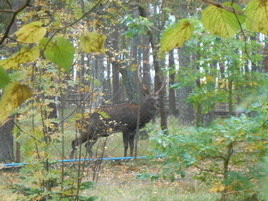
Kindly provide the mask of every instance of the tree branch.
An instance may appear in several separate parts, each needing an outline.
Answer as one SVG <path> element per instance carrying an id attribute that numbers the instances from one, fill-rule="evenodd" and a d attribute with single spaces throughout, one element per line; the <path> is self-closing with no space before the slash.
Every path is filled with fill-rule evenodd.
<path id="1" fill-rule="evenodd" d="M 29 5 L 30 1 L 31 0 L 26 0 L 26 1 L 21 7 L 16 10 L 11 12 L 12 14 L 13 12 L 12 17 L 3 36 L 0 41 L 0 46 L 8 36 L 9 30 L 10 32 L 11 27 L 13 24 L 16 18 L 17 14 L 23 10 Z"/>
<path id="2" fill-rule="evenodd" d="M 12 10 L 0 10 L 1 13 L 14 13 L 16 11 Z"/>
<path id="3" fill-rule="evenodd" d="M 72 26 L 80 21 L 86 16 L 90 13 L 97 7 L 101 4 L 103 0 L 99 0 L 91 9 L 84 13 L 81 17 L 74 21 L 70 23 L 65 26 L 58 29 L 57 29 L 50 39 L 52 39 L 58 32 L 71 26 Z"/>
<path id="4" fill-rule="evenodd" d="M 244 15 L 244 13 L 236 10 L 232 7 L 226 6 L 224 6 L 224 5 L 213 0 L 202 0 L 203 2 L 208 3 L 217 7 L 220 8 L 224 9 L 235 14 Z"/>

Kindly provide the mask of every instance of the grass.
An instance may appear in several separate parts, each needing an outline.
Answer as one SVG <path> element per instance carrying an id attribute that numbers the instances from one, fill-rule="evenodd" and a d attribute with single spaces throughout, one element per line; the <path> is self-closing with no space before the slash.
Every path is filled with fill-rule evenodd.
<path id="1" fill-rule="evenodd" d="M 121 201 L 130 201 L 134 200 L 151 201 L 201 201 L 217 200 L 220 195 L 210 193 L 206 186 L 192 179 L 189 175 L 185 178 L 177 177 L 173 183 L 168 179 L 163 179 L 151 180 L 150 178 L 138 179 L 137 174 L 156 174 L 161 173 L 163 164 L 161 160 L 139 159 L 140 160 L 125 162 L 104 162 L 96 169 L 92 166 L 88 166 L 84 172 L 84 181 L 92 181 L 93 176 L 95 175 L 95 182 L 94 187 L 83 191 L 81 195 L 88 196 L 96 196 L 98 201 L 108 201 L 112 200 Z M 107 138 L 100 138 L 93 148 L 93 153 L 99 156 L 103 154 L 103 157 L 123 157 L 123 141 L 121 133 L 116 133 Z M 65 148 L 66 158 L 69 158 L 69 154 L 71 150 L 71 142 L 75 137 L 75 132 L 71 124 L 70 127 L 66 127 L 65 137 Z M 4 182 L 0 182 L 0 187 L 8 184 L 6 182 L 11 183 L 21 183 L 18 173 L 7 173 L 0 172 L 0 181 L 6 181 Z M 151 142 L 148 140 L 139 140 L 138 147 L 138 156 L 145 156 L 152 155 L 151 148 Z M 61 151 L 61 141 L 50 149 L 56 159 L 61 159 L 60 155 Z M 82 155 L 87 155 L 85 147 L 82 144 Z M 7 197 L 2 188 L 0 195 Z"/>
<path id="2" fill-rule="evenodd" d="M 152 179 L 137 179 L 137 174 L 147 172 L 152 173 L 160 173 L 162 163 L 142 160 L 134 162 L 115 164 L 104 164 L 99 174 L 98 180 L 95 184 L 95 188 L 84 191 L 82 195 L 91 196 L 97 196 L 99 201 L 113 200 L 122 201 L 128 200 L 161 201 L 168 201 L 189 200 L 198 201 L 217 200 L 218 195 L 210 193 L 206 187 L 195 180 L 191 179 L 190 177 L 184 178 L 179 178 L 172 182 L 166 179 L 150 180 Z"/>
<path id="3" fill-rule="evenodd" d="M 83 191 L 83 196 L 96 196 L 98 201 L 111 201 L 109 200 L 124 201 L 140 200 L 147 201 L 179 201 L 177 200 L 186 201 L 210 201 L 219 199 L 219 195 L 217 194 L 210 193 L 207 187 L 193 179 L 189 176 L 185 178 L 179 178 L 172 182 L 168 179 L 151 180 L 150 178 L 144 179 L 138 179 L 137 175 L 145 173 L 148 174 L 159 174 L 162 170 L 162 164 L 161 160 L 152 161 L 148 159 L 136 160 L 138 161 L 120 162 L 106 162 L 102 163 L 100 171 L 97 174 L 97 178 L 95 182 L 94 188 Z M 123 157 L 123 141 L 121 133 L 116 133 L 107 138 L 100 138 L 93 148 L 93 153 L 100 155 L 104 151 L 103 157 Z M 150 140 L 139 140 L 138 147 L 138 156 L 148 156 L 153 154 L 151 151 L 152 148 Z M 92 168 L 88 168 L 90 169 L 85 180 L 91 181 L 94 174 Z M 84 145 L 81 150 L 85 151 Z"/>

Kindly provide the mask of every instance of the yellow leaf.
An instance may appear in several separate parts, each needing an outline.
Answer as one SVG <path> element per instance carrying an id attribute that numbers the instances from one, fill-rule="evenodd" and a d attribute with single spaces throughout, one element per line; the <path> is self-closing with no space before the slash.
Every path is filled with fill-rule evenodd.
<path id="1" fill-rule="evenodd" d="M 161 50 L 162 53 L 165 52 L 169 51 L 176 47 L 181 47 L 183 44 L 185 42 L 191 38 L 194 31 L 194 27 L 193 25 L 189 20 L 185 19 L 186 20 L 181 20 L 174 28 L 168 29 L 164 32 L 163 36 L 160 42 Z"/>
<path id="2" fill-rule="evenodd" d="M 32 96 L 32 92 L 31 90 L 28 86 L 20 84 L 21 83 L 15 82 L 14 83 L 10 83 L 6 88 L 0 102 L 0 126 L 2 123 L 16 107 L 20 106 L 25 100 Z"/>
<path id="3" fill-rule="evenodd" d="M 224 144 L 226 140 L 224 137 L 221 137 L 217 139 L 213 145 Z"/>
<path id="4" fill-rule="evenodd" d="M 38 21 L 36 21 L 25 25 L 19 29 L 17 33 L 16 32 L 17 39 L 19 42 L 28 43 L 33 43 L 38 42 L 45 36 L 47 29 L 44 27 L 42 27 L 43 23 Z"/>
<path id="5" fill-rule="evenodd" d="M 210 33 L 215 34 L 228 39 L 232 38 L 236 32 L 237 33 L 240 29 L 240 24 L 244 23 L 245 17 L 237 14 L 236 15 L 233 13 L 226 10 L 213 5 L 209 5 L 207 8 L 202 11 L 202 23 L 206 30 L 208 30 Z M 242 9 L 234 4 L 231 5 L 229 2 L 225 2 L 227 3 L 223 3 L 223 5 L 228 6 L 232 6 L 232 8 L 238 11 L 242 11 Z"/>
<path id="6" fill-rule="evenodd" d="M 93 32 L 91 32 L 84 36 L 81 36 L 80 39 L 80 44 L 82 49 L 87 53 L 98 52 L 105 53 L 105 49 L 104 44 L 107 37 L 104 35 Z"/>
<path id="7" fill-rule="evenodd" d="M 198 155 L 197 158 L 200 162 L 202 160 L 202 156 L 200 155 Z"/>
<path id="8" fill-rule="evenodd" d="M 213 77 L 214 76 L 207 76 L 206 79 L 207 82 L 214 82 L 215 81 Z"/>
<path id="9" fill-rule="evenodd" d="M 223 80 L 221 84 L 220 87 L 222 89 L 226 87 L 227 87 L 227 83 L 225 79 L 224 82 Z M 220 82 L 219 81 L 219 83 L 220 83 Z"/>
<path id="10" fill-rule="evenodd" d="M 250 152 L 253 152 L 256 148 L 254 145 L 250 144 L 248 144 L 245 149 Z"/>
<path id="11" fill-rule="evenodd" d="M 224 191 L 225 187 L 224 185 L 219 182 L 216 182 L 212 188 L 208 190 L 212 193 L 219 192 L 220 192 Z"/>
<path id="12" fill-rule="evenodd" d="M 260 32 L 267 35 L 268 33 L 268 23 L 267 25 L 268 17 L 268 1 L 266 0 L 250 0 L 246 8 L 246 17 L 247 15 L 246 24 L 247 28 L 252 30 L 255 31 Z"/>
<path id="13" fill-rule="evenodd" d="M 0 60 L 0 64 L 3 68 L 7 70 L 8 69 L 15 69 L 19 67 L 20 65 L 20 64 L 32 61 L 35 61 L 40 55 L 39 49 L 37 46 L 33 47 L 30 51 L 25 45 L 19 52 L 14 54 L 10 57 L 6 59 L 2 60 Z"/>
<path id="14" fill-rule="evenodd" d="M 107 113 L 103 111 L 97 110 L 97 111 L 102 117 L 106 119 L 110 118 L 110 117 Z"/>

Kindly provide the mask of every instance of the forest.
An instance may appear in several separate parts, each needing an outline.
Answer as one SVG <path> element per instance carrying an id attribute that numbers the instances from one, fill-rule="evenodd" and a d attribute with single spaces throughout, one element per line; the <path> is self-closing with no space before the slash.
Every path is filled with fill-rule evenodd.
<path id="1" fill-rule="evenodd" d="M 230 200 L 257 201 L 268 200 L 268 158 L 267 154 L 268 134 L 268 49 L 267 43 L 268 25 L 268 0 L 143 0 L 0 0 L 0 200 L 149 200 L 186 200 Z"/>

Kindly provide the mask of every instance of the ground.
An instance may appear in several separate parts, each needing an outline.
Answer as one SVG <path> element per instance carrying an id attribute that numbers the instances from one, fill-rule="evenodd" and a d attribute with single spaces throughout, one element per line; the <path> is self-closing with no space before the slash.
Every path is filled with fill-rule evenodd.
<path id="1" fill-rule="evenodd" d="M 98 201 L 132 201 L 136 200 L 149 201 L 202 201 L 217 200 L 221 195 L 210 193 L 208 188 L 203 184 L 191 178 L 194 170 L 189 170 L 184 178 L 177 176 L 174 182 L 167 178 L 151 179 L 149 175 L 157 175 L 162 172 L 164 159 L 136 159 L 138 160 L 120 161 L 107 161 L 97 165 L 88 163 L 83 173 L 84 175 L 83 181 L 94 181 L 94 185 L 93 188 L 89 188 L 82 191 L 82 195 L 87 197 L 96 196 Z M 103 157 L 122 157 L 123 153 L 123 145 L 122 134 L 118 133 L 108 138 L 101 138 L 94 148 L 94 153 L 103 154 Z M 0 171 L 0 200 L 7 201 L 7 199 L 12 201 L 15 200 L 16 195 L 11 195 L 6 192 L 4 187 L 13 183 L 21 183 L 18 172 L 12 172 Z M 138 146 L 138 156 L 147 156 L 152 154 L 149 140 L 140 140 Z M 72 147 L 66 148 L 66 153 L 70 151 Z M 83 145 L 82 149 L 85 154 L 85 149 Z M 69 163 L 66 168 L 68 168 Z"/>
<path id="2" fill-rule="evenodd" d="M 139 179 L 137 175 L 144 174 L 146 175 L 151 174 L 156 174 L 161 172 L 161 161 L 151 162 L 148 167 L 148 161 L 143 159 L 137 162 L 132 161 L 116 163 L 103 164 L 101 170 L 98 172 L 94 188 L 84 191 L 83 194 L 88 196 L 90 195 L 98 197 L 98 200 L 104 201 L 109 200 L 124 201 L 128 200 L 130 201 L 134 200 L 155 201 L 170 201 L 187 200 L 200 201 L 217 200 L 218 196 L 219 195 L 210 193 L 208 188 L 202 184 L 195 180 L 191 179 L 190 175 L 185 178 L 178 178 L 172 182 L 168 179 L 160 179 L 153 180 L 149 178 Z"/>

